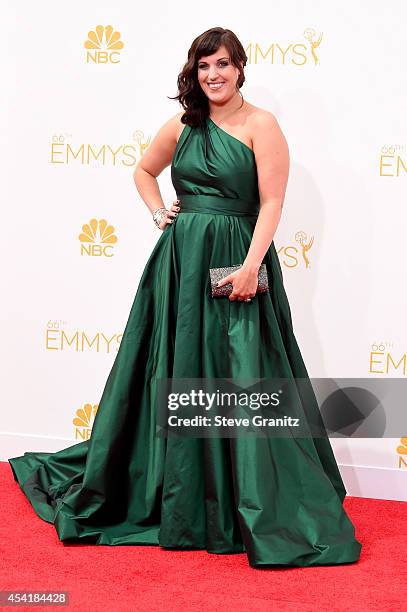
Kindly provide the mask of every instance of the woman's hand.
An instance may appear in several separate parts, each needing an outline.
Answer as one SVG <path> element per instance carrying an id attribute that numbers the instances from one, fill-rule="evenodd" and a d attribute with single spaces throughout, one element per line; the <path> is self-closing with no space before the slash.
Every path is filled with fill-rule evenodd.
<path id="1" fill-rule="evenodd" d="M 230 301 L 244 301 L 255 296 L 257 291 L 258 283 L 258 275 L 259 267 L 246 267 L 243 264 L 239 269 L 220 280 L 217 286 L 219 287 L 232 282 L 233 292 L 228 296 Z"/>
<path id="2" fill-rule="evenodd" d="M 169 209 L 167 209 L 166 216 L 161 222 L 158 226 L 163 231 L 168 224 L 172 224 L 175 217 L 177 216 L 180 209 L 180 202 L 179 200 L 175 200 Z"/>

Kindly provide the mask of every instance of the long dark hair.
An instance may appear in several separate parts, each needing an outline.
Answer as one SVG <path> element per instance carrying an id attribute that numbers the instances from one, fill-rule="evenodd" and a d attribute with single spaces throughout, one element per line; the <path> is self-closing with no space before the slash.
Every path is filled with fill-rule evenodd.
<path id="1" fill-rule="evenodd" d="M 188 59 L 177 78 L 178 96 L 168 98 L 179 101 L 185 111 L 181 118 L 182 123 L 195 127 L 203 124 L 209 113 L 208 99 L 202 90 L 197 77 L 197 65 L 201 57 L 211 55 L 217 51 L 222 44 L 227 48 L 231 62 L 239 71 L 237 86 L 240 90 L 245 80 L 244 71 L 242 65 L 246 65 L 248 58 L 241 43 L 235 34 L 230 30 L 219 27 L 215 27 L 204 32 L 194 40 L 188 52 Z"/>

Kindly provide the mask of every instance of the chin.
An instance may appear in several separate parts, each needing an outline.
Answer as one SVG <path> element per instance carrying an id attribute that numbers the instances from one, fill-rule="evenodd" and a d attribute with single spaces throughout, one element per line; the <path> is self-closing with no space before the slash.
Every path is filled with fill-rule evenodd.
<path id="1" fill-rule="evenodd" d="M 207 93 L 208 97 L 213 98 L 217 100 L 221 100 L 222 99 L 227 98 L 230 96 L 230 92 L 227 90 L 225 90 L 220 94 L 216 92 L 210 91 L 212 90 L 207 90 Z"/>

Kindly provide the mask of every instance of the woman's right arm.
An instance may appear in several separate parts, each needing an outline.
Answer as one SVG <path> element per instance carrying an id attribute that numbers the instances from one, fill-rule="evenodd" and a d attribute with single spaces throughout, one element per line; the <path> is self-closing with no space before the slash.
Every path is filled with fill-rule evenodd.
<path id="1" fill-rule="evenodd" d="M 179 136 L 184 126 L 180 121 L 183 111 L 175 115 L 161 127 L 146 150 L 137 164 L 133 176 L 138 193 L 152 214 L 158 209 L 165 207 L 156 177 L 171 163 Z M 159 227 L 162 229 L 169 223 L 173 223 L 171 217 L 174 217 L 176 213 L 171 210 L 167 210 L 167 218 L 163 220 Z"/>

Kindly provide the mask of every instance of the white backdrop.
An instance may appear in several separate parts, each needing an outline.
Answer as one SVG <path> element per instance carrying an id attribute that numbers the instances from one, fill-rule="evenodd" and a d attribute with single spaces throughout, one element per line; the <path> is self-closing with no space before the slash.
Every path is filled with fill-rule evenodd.
<path id="1" fill-rule="evenodd" d="M 144 265 L 160 233 L 134 187 L 132 172 L 144 148 L 162 124 L 182 108 L 166 97 L 176 95 L 176 79 L 194 37 L 216 24 L 234 30 L 249 55 L 243 94 L 247 100 L 276 114 L 290 147 L 291 169 L 283 215 L 275 237 L 292 311 L 295 332 L 311 377 L 406 377 L 405 272 L 406 185 L 407 169 L 405 33 L 407 6 L 402 0 L 359 2 L 344 1 L 262 0 L 249 6 L 208 0 L 198 8 L 190 2 L 115 2 L 57 3 L 46 0 L 39 4 L 23 1 L 2 5 L 3 38 L 1 125 L 3 290 L 2 307 L 2 389 L 1 460 L 30 451 L 54 451 L 90 436 L 92 419 L 118 347 Z M 406 499 L 407 448 L 405 431 L 396 439 L 331 440 L 349 494 L 391 499 Z M 110 25 L 115 46 L 86 49 L 87 38 L 95 39 L 98 25 L 104 37 Z M 80 236 L 93 219 L 106 221 L 109 238 Z M 168 168 L 158 179 L 167 206 L 175 196 Z M 307 266 L 300 246 L 313 240 Z"/>

